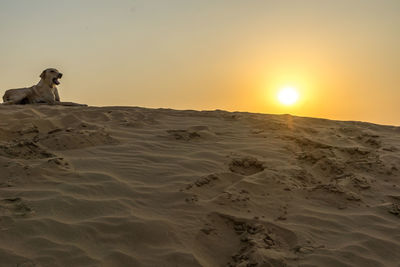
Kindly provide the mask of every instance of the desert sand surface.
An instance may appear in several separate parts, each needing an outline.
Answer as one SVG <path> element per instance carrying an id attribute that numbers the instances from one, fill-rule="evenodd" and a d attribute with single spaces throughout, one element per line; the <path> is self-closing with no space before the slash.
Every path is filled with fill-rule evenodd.
<path id="1" fill-rule="evenodd" d="M 0 106 L 0 266 L 252 266 L 400 266 L 400 127 L 279 115 L 271 115 L 218 111 L 184 111 L 127 107 Z"/>

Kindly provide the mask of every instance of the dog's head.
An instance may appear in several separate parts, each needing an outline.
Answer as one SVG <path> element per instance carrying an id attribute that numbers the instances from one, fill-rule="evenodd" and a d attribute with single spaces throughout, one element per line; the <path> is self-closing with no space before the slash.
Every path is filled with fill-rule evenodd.
<path id="1" fill-rule="evenodd" d="M 60 84 L 59 79 L 63 77 L 61 76 L 64 74 L 60 73 L 57 69 L 52 68 L 48 68 L 41 73 L 40 78 L 46 82 L 51 87 L 55 86 L 53 85 L 58 85 Z"/>

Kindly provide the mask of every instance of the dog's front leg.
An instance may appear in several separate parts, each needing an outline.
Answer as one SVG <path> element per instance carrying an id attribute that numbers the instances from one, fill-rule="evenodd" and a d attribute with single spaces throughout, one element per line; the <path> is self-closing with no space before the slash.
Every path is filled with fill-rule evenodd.
<path id="1" fill-rule="evenodd" d="M 60 102 L 60 97 L 59 96 L 58 89 L 56 88 L 54 88 L 54 92 L 55 100 L 56 102 Z"/>
<path id="2" fill-rule="evenodd" d="M 69 106 L 83 106 L 87 107 L 89 105 L 83 104 L 82 104 L 71 102 L 64 102 L 56 101 L 55 103 L 56 105 Z"/>

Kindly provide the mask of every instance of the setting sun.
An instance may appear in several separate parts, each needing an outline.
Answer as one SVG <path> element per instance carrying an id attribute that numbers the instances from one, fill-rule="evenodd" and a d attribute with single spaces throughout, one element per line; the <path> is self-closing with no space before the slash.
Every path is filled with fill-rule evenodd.
<path id="1" fill-rule="evenodd" d="M 294 104 L 298 101 L 299 97 L 299 94 L 296 88 L 290 87 L 286 87 L 284 88 L 283 88 L 279 91 L 277 96 L 280 103 L 284 105 L 289 106 Z"/>

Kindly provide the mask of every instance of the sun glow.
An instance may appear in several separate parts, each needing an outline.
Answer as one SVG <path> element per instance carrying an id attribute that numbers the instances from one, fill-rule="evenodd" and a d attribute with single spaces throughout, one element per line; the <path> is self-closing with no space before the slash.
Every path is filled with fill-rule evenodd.
<path id="1" fill-rule="evenodd" d="M 296 88 L 290 87 L 284 87 L 286 88 L 282 88 L 278 93 L 277 97 L 280 103 L 287 106 L 290 106 L 296 103 L 297 102 L 299 98 L 299 94 Z"/>

